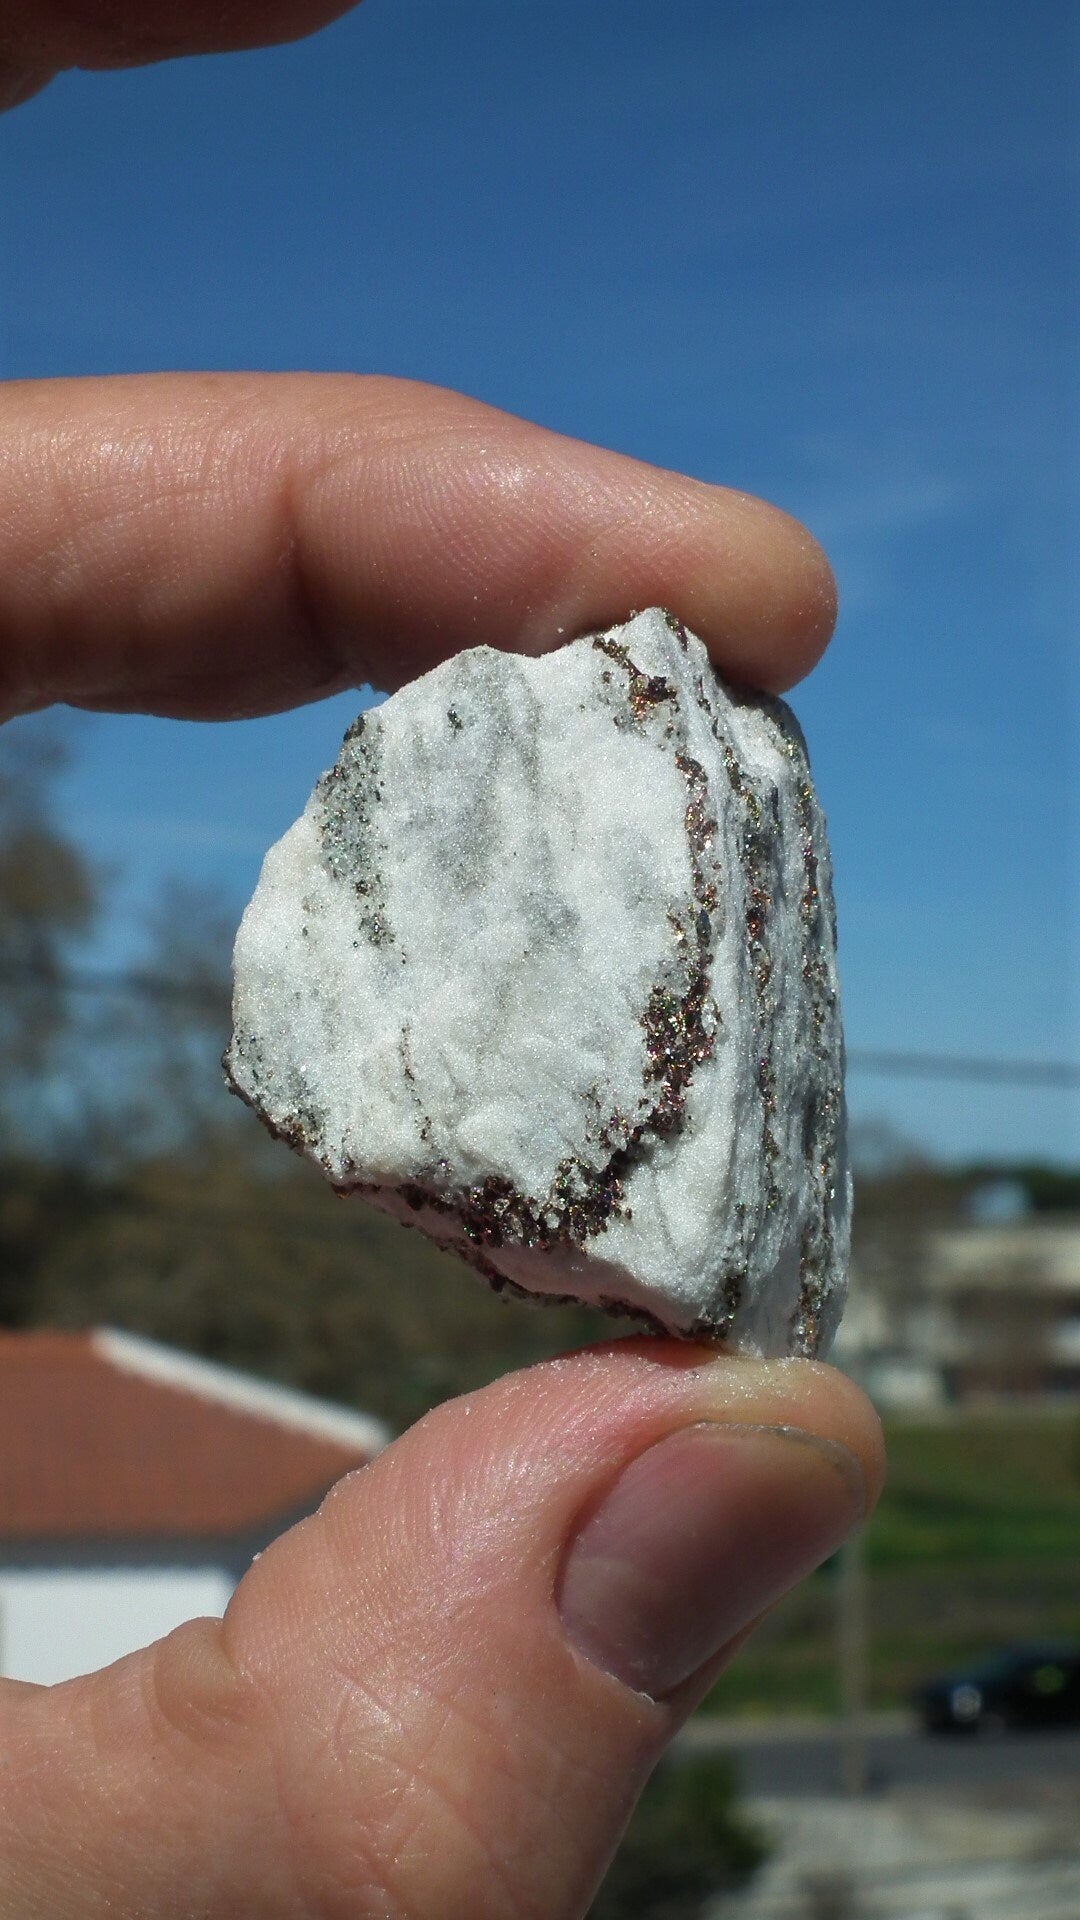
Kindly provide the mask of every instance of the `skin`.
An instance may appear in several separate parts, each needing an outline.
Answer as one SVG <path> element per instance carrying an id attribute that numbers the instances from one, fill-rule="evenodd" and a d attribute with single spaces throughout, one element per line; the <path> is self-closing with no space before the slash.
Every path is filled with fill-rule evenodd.
<path id="1" fill-rule="evenodd" d="M 198 1621 L 101 1673 L 51 1689 L 0 1683 L 0 1913 L 30 1920 L 92 1916 L 403 1920 L 572 1920 L 584 1912 L 648 1770 L 773 1592 L 770 1586 L 687 1680 L 654 1698 L 614 1677 L 560 1618 L 560 1582 L 576 1538 L 630 1464 L 665 1438 L 706 1422 L 817 1435 L 845 1453 L 865 1511 L 881 1485 L 881 1438 L 869 1403 L 840 1375 L 809 1362 L 755 1362 L 636 1339 L 556 1360 L 438 1409 L 283 1538 L 246 1575 L 223 1621 Z M 52 702 L 204 718 L 269 712 L 368 680 L 392 688 L 464 644 L 484 642 L 533 651 L 658 601 L 701 635 L 728 675 L 781 690 L 809 670 L 829 638 L 835 610 L 831 572 L 807 531 L 768 505 L 559 437 L 456 395 L 382 378 L 210 375 L 13 384 L 0 392 L 0 713 L 11 716 Z M 12 104 L 70 65 L 108 66 L 297 37 L 344 10 L 334 5 L 240 0 L 139 7 L 131 0 L 0 4 L 0 79 Z M 807 1504 L 812 1447 L 777 1443 L 753 1469 L 737 1446 L 726 1470 L 764 1545 L 787 1538 Z"/>

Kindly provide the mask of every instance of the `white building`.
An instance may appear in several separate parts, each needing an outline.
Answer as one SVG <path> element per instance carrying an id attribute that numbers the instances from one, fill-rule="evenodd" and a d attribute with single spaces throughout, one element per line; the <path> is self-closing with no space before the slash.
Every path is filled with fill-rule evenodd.
<path id="1" fill-rule="evenodd" d="M 253 1556 L 286 1526 L 314 1509 L 336 1478 L 369 1460 L 390 1437 L 381 1422 L 124 1333 L 104 1329 L 87 1333 L 33 1332 L 0 1334 L 0 1674 L 47 1684 L 95 1669 L 199 1614 L 220 1614 Z"/>
<path id="2" fill-rule="evenodd" d="M 851 1301 L 834 1350 L 837 1363 L 858 1376 L 881 1406 L 918 1408 L 944 1402 L 1022 1396 L 1072 1396 L 1080 1393 L 1080 1219 L 1073 1215 L 1037 1215 L 1006 1225 L 969 1225 L 928 1232 L 911 1273 L 887 1271 L 852 1275 Z"/>

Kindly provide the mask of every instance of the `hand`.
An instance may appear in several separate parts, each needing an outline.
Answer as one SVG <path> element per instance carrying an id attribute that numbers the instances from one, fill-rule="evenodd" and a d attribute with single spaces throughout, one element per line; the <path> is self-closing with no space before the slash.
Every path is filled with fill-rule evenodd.
<path id="1" fill-rule="evenodd" d="M 876 1497 L 881 1441 L 870 1406 L 844 1378 L 810 1362 L 755 1363 L 669 1343 L 631 1339 L 540 1366 L 436 1411 L 271 1548 L 246 1575 L 222 1621 L 199 1620 L 103 1672 L 48 1690 L 6 1683 L 0 1691 L 0 1912 L 26 1920 L 294 1920 L 572 1920 L 583 1913 L 648 1769 L 761 1611 L 837 1545 Z M 660 601 L 699 631 L 728 673 L 779 689 L 812 665 L 832 629 L 832 577 L 809 535 L 767 506 L 562 439 L 450 394 L 383 379 L 201 377 L 16 384 L 0 396 L 0 711 L 19 712 L 51 702 L 204 717 L 264 712 L 368 680 L 391 687 L 466 643 L 534 649 Z M 17 91 L 73 57 L 107 62 L 110 32 L 128 50 L 118 3 L 43 11 L 40 45 L 20 23 Z M 264 34 L 284 37 L 337 10 L 277 3 Z M 209 44 L 194 5 L 151 52 Z M 0 24 L 0 63 L 16 74 L 15 37 Z M 230 7 L 237 45 L 257 11 Z"/>

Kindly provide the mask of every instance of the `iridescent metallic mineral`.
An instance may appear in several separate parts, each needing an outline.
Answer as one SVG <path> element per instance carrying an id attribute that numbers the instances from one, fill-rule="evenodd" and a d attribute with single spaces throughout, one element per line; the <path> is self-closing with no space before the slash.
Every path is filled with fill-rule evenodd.
<path id="1" fill-rule="evenodd" d="M 225 1063 L 231 1083 L 276 1134 L 319 1163 L 337 1188 L 357 1191 L 463 1256 L 497 1288 L 618 1308 L 681 1335 L 711 1337 L 760 1354 L 824 1352 L 844 1301 L 851 1209 L 844 1136 L 843 1058 L 828 847 L 800 729 L 782 701 L 725 686 L 696 638 L 655 608 L 537 659 L 483 648 L 461 653 L 358 719 L 299 821 L 269 853 L 236 943 L 235 1033 Z"/>

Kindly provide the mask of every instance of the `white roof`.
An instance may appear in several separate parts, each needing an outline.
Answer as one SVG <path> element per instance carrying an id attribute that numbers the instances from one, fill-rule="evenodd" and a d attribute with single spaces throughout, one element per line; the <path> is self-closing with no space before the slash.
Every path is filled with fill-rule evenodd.
<path id="1" fill-rule="evenodd" d="M 94 1350 L 115 1367 L 163 1385 L 177 1388 L 203 1398 L 325 1440 L 371 1452 L 380 1451 L 391 1439 L 390 1429 L 379 1419 L 293 1389 L 260 1380 L 228 1367 L 181 1352 L 141 1336 L 110 1328 L 98 1328 L 89 1337 Z"/>

